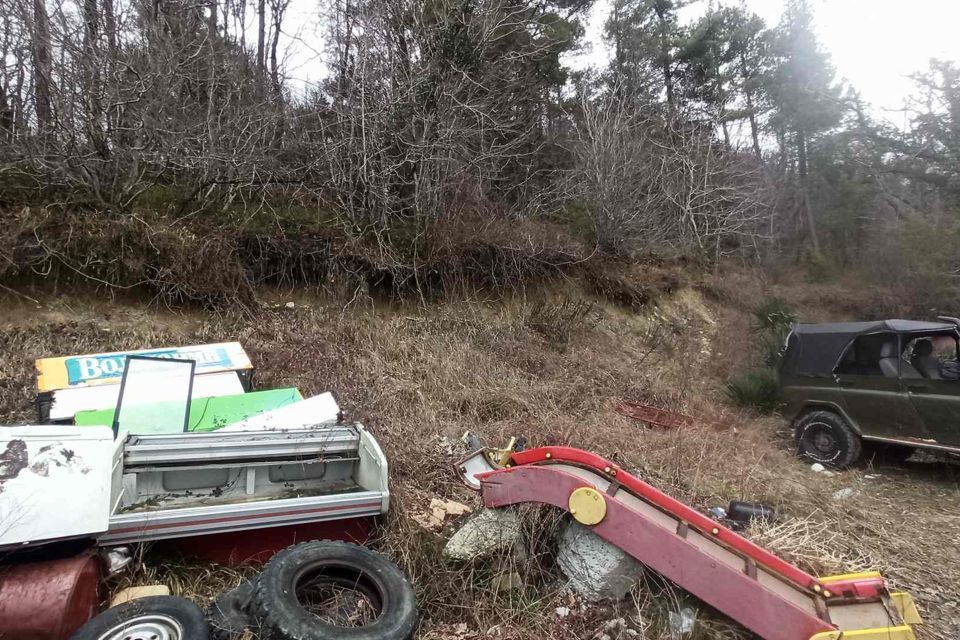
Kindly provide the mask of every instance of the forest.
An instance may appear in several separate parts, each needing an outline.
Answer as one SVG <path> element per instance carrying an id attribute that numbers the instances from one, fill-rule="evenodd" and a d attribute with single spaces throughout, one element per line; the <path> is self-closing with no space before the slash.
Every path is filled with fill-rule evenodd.
<path id="1" fill-rule="evenodd" d="M 790 0 L 779 24 L 769 24 L 736 3 L 712 3 L 695 21 L 680 20 L 688 0 L 614 0 L 602 36 L 612 52 L 609 64 L 572 71 L 568 57 L 585 45 L 584 24 L 595 0 L 325 0 L 316 7 L 325 25 L 322 52 L 328 74 L 308 90 L 290 85 L 280 44 L 292 0 L 59 0 L 2 0 L 0 89 L 0 256 L 0 279 L 13 283 L 46 278 L 124 289 L 142 288 L 168 302 L 245 303 L 259 283 L 327 283 L 424 296 L 466 281 L 504 286 L 602 260 L 693 259 L 707 266 L 730 257 L 775 269 L 788 265 L 814 281 L 854 272 L 895 292 L 901 310 L 927 310 L 956 303 L 960 258 L 960 67 L 937 59 L 917 72 L 903 127 L 891 125 L 839 80 L 816 35 L 809 1 Z"/>

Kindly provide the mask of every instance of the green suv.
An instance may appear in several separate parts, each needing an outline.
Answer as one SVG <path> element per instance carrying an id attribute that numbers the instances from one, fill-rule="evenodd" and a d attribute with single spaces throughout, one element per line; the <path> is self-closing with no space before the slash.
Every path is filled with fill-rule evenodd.
<path id="1" fill-rule="evenodd" d="M 864 445 L 874 445 L 885 454 L 905 458 L 917 448 L 960 454 L 960 349 L 960 320 L 942 317 L 937 323 L 902 320 L 792 325 L 779 371 L 779 383 L 785 403 L 785 415 L 792 423 L 799 454 L 812 461 L 839 468 L 851 465 L 860 458 Z"/>

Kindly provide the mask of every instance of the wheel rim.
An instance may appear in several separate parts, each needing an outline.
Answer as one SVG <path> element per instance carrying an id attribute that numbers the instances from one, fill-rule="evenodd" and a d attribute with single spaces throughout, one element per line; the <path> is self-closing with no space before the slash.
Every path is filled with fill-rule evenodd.
<path id="1" fill-rule="evenodd" d="M 105 633 L 99 636 L 98 640 L 186 640 L 181 625 L 174 619 L 168 616 L 156 614 L 150 614 L 127 620 L 113 627 Z"/>
<path id="2" fill-rule="evenodd" d="M 318 563 L 303 569 L 296 577 L 294 585 L 295 596 L 300 606 L 323 622 L 335 626 L 345 628 L 354 628 L 367 626 L 379 618 L 384 608 L 385 594 L 377 581 L 365 572 L 356 568 L 338 564 L 326 563 Z"/>
<path id="3" fill-rule="evenodd" d="M 804 431 L 803 442 L 803 452 L 816 458 L 822 460 L 835 458 L 839 453 L 839 443 L 833 428 L 825 423 L 818 422 L 807 425 Z"/>

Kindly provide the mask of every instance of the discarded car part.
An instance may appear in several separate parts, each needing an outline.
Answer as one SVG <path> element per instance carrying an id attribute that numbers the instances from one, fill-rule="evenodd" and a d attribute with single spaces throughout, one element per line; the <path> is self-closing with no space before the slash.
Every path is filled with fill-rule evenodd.
<path id="1" fill-rule="evenodd" d="M 189 600 L 173 596 L 151 596 L 134 600 L 108 609 L 88 622 L 71 636 L 69 640 L 207 640 L 209 636 L 209 625 L 201 610 Z"/>
<path id="2" fill-rule="evenodd" d="M 605 503 L 605 513 L 590 530 L 767 640 L 837 640 L 843 632 L 848 637 L 885 639 L 889 637 L 913 640 L 914 636 L 905 612 L 913 606 L 908 594 L 902 597 L 910 604 L 895 604 L 882 576 L 876 572 L 818 578 L 785 561 L 688 506 L 652 487 L 600 456 L 569 447 L 546 447 L 513 454 L 508 466 L 479 476 L 484 504 L 492 509 L 530 501 L 569 509 L 571 496 L 582 488 L 594 489 Z"/>
<path id="3" fill-rule="evenodd" d="M 0 427 L 0 550 L 16 548 L 35 543 L 96 535 L 107 530 L 111 506 L 111 470 L 116 448 L 111 430 L 107 427 L 80 429 L 66 425 L 40 425 L 34 426 Z M 63 505 L 74 505 L 78 507 L 65 509 Z"/>
<path id="4" fill-rule="evenodd" d="M 829 412 L 835 416 L 834 426 L 827 435 L 840 434 L 833 441 L 849 444 L 848 450 L 820 453 L 821 457 L 837 457 L 836 466 L 853 463 L 860 440 L 942 452 L 960 453 L 960 430 L 956 426 L 960 418 L 960 327 L 951 319 L 947 322 L 924 322 L 904 320 L 819 324 L 796 324 L 792 326 L 779 369 L 779 385 L 785 404 L 784 415 L 794 426 L 798 437 L 804 433 L 797 428 L 807 415 L 817 412 Z M 814 454 L 809 443 L 798 442 L 798 451 Z M 830 443 L 821 439 L 821 446 Z"/>
<path id="5" fill-rule="evenodd" d="M 737 523 L 746 524 L 756 521 L 767 523 L 773 523 L 776 519 L 776 512 L 774 508 L 761 503 L 741 501 L 731 501 L 726 512 L 726 519 Z"/>
<path id="6" fill-rule="evenodd" d="M 61 640 L 68 637 L 97 614 L 99 606 L 100 563 L 94 555 L 88 553 L 65 559 L 31 562 L 0 567 L 0 636 L 7 638 L 28 638 L 32 640 Z"/>
<path id="7" fill-rule="evenodd" d="M 299 544 L 283 551 L 270 560 L 256 580 L 254 602 L 262 627 L 268 636 L 282 640 L 406 640 L 411 634 L 417 622 L 417 609 L 413 590 L 403 572 L 385 556 L 360 546 L 339 542 L 315 541 Z"/>
<path id="8" fill-rule="evenodd" d="M 238 342 L 188 346 L 45 358 L 36 361 L 37 373 L 37 405 L 40 422 L 69 420 L 76 411 L 87 409 L 99 409 L 114 405 L 116 401 L 116 393 L 111 392 L 113 397 L 104 403 L 102 394 L 81 391 L 88 388 L 104 385 L 119 385 L 127 356 L 135 355 L 196 361 L 198 378 L 208 375 L 232 372 L 239 380 L 243 390 L 249 391 L 252 387 L 253 367 L 249 358 Z M 65 403 L 54 411 L 53 407 L 61 402 Z M 70 393 L 60 394 L 67 389 Z"/>
<path id="9" fill-rule="evenodd" d="M 116 463 L 123 480 L 114 488 L 116 509 L 109 522 L 109 531 L 99 537 L 102 544 L 110 545 L 371 516 L 387 512 L 389 505 L 387 460 L 373 436 L 360 424 L 281 431 L 206 433 L 130 436 Z"/>
<path id="10" fill-rule="evenodd" d="M 259 431 L 300 429 L 325 424 L 335 424 L 342 419 L 342 412 L 333 395 L 328 392 L 296 402 L 262 412 L 239 421 L 229 423 L 219 430 L 227 432 L 240 431 Z M 255 394 L 245 394 L 250 396 Z"/>
<path id="11" fill-rule="evenodd" d="M 246 631 L 250 631 L 255 638 L 259 629 L 259 622 L 252 613 L 255 577 L 244 581 L 239 585 L 219 595 L 210 606 L 207 612 L 207 616 L 210 626 L 210 633 L 213 640 L 237 640 L 243 637 Z"/>

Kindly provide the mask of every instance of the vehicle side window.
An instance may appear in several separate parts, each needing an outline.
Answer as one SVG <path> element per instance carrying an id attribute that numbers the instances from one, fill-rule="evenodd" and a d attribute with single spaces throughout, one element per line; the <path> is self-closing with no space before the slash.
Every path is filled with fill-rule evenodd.
<path id="1" fill-rule="evenodd" d="M 891 357 L 896 358 L 897 340 L 896 334 L 887 333 L 858 336 L 848 347 L 835 370 L 837 374 L 876 376 L 882 376 L 886 375 L 881 365 L 881 359 Z"/>
<path id="2" fill-rule="evenodd" d="M 958 364 L 958 341 L 955 334 L 934 334 L 917 337 L 911 340 L 904 350 L 903 359 L 910 367 L 918 370 L 917 377 L 932 377 L 940 379 L 960 379 L 960 364 Z"/>

